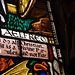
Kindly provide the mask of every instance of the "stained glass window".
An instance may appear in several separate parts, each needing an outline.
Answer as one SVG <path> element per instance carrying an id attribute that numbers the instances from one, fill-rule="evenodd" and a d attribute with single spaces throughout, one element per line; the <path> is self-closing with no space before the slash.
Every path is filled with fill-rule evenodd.
<path id="1" fill-rule="evenodd" d="M 0 0 L 0 73 L 3 75 L 65 75 L 65 71 L 64 70 L 62 56 L 60 47 L 57 36 L 56 31 L 53 14 L 51 6 L 52 6 L 51 1 L 47 0 Z"/>

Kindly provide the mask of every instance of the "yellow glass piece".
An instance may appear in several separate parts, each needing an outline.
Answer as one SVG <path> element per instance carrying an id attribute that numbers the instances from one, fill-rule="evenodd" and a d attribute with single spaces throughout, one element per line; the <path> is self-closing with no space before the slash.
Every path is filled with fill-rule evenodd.
<path id="1" fill-rule="evenodd" d="M 51 43 L 51 38 L 49 38 L 49 43 Z"/>
<path id="2" fill-rule="evenodd" d="M 49 40 L 51 39 L 50 37 Z"/>
<path id="3" fill-rule="evenodd" d="M 50 41 L 49 41 L 50 43 L 52 42 Z"/>
<path id="4" fill-rule="evenodd" d="M 30 0 L 19 0 L 19 12 L 22 13 L 25 11 Z"/>
<path id="5" fill-rule="evenodd" d="M 30 75 L 34 75 L 31 73 L 27 74 Z"/>
<path id="6" fill-rule="evenodd" d="M 11 4 L 7 3 L 8 12 L 12 13 L 17 14 L 17 9 L 16 5 Z"/>
<path id="7" fill-rule="evenodd" d="M 53 40 L 53 38 L 50 39 Z"/>
<path id="8" fill-rule="evenodd" d="M 54 44 L 54 41 L 52 41 L 52 44 Z"/>
<path id="9" fill-rule="evenodd" d="M 25 61 L 17 65 L 6 72 L 1 75 L 27 75 L 29 70 L 26 66 L 26 65 L 28 62 L 28 60 Z"/>

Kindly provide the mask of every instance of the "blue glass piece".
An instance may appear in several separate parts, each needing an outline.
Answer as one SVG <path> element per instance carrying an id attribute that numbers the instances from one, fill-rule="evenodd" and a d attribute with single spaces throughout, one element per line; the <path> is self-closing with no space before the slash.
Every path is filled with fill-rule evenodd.
<path id="1" fill-rule="evenodd" d="M 39 73 L 42 75 L 47 75 L 44 73 Z"/>

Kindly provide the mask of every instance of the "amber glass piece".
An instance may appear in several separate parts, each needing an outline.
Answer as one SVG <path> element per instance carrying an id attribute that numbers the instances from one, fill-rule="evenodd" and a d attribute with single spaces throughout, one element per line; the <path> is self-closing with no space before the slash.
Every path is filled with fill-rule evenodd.
<path id="1" fill-rule="evenodd" d="M 42 64 L 46 66 L 47 68 L 48 66 L 46 63 L 46 62 L 43 61 Z"/>
<path id="2" fill-rule="evenodd" d="M 7 3 L 8 11 L 8 12 L 12 13 L 17 14 L 17 9 L 16 5 L 11 4 Z"/>
<path id="3" fill-rule="evenodd" d="M 13 65 L 14 63 L 11 58 L 8 62 L 9 66 Z"/>
<path id="4" fill-rule="evenodd" d="M 10 66 L 14 64 L 14 63 L 11 58 L 10 60 L 5 58 L 0 58 L 0 71 L 2 71 L 6 69 Z"/>
<path id="5" fill-rule="evenodd" d="M 30 0 L 19 0 L 19 12 L 22 13 L 24 12 L 27 7 L 27 5 L 28 5 Z"/>

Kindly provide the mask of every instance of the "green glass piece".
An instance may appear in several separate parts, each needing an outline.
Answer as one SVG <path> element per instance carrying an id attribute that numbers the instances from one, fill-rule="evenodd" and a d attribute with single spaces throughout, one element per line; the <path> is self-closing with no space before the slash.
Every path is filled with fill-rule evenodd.
<path id="1" fill-rule="evenodd" d="M 37 61 L 33 61 L 29 64 L 32 65 Z"/>
<path id="2" fill-rule="evenodd" d="M 26 31 L 29 27 L 31 23 L 31 22 L 35 21 L 30 19 L 23 20 L 17 16 L 9 14 L 9 16 L 8 20 L 7 25 L 2 26 L 5 27 L 7 27 L 13 29 L 22 30 Z"/>

